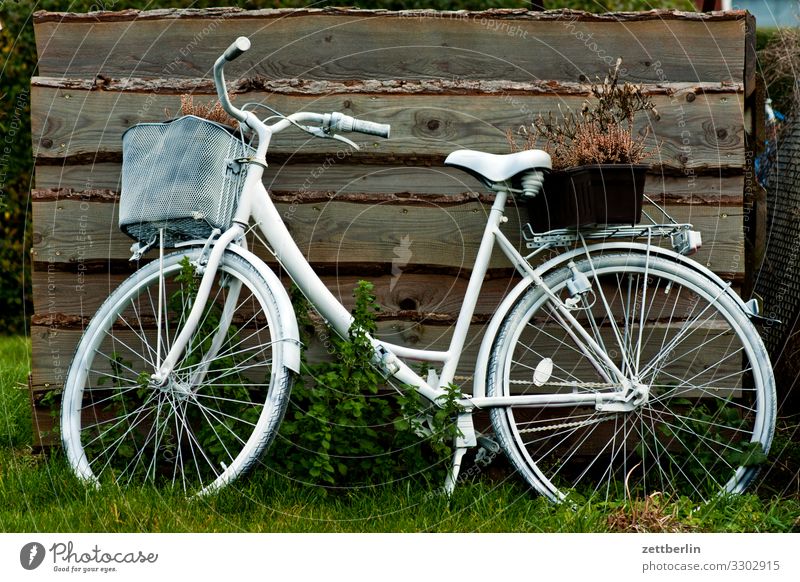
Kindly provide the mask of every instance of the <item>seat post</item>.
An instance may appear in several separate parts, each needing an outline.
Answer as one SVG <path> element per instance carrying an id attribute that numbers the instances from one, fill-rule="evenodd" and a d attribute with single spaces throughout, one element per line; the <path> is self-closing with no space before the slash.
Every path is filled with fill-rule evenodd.
<path id="1" fill-rule="evenodd" d="M 509 190 L 509 186 L 507 182 L 500 182 L 491 184 L 491 188 L 496 194 L 495 200 L 490 211 L 498 211 L 502 217 L 504 214 L 505 207 Z"/>
<path id="2" fill-rule="evenodd" d="M 505 182 L 492 184 L 491 188 L 496 192 L 496 197 L 489 214 L 487 222 L 474 263 L 465 294 L 448 350 L 448 359 L 443 366 L 439 386 L 449 385 L 454 379 L 460 356 L 464 345 L 484 279 L 489 265 L 499 226 L 504 220 L 504 209 L 508 192 L 508 186 Z"/>

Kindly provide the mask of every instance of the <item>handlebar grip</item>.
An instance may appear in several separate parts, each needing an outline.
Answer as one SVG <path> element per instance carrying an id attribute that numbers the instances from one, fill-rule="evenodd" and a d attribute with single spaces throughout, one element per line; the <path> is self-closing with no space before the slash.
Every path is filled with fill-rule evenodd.
<path id="1" fill-rule="evenodd" d="M 355 119 L 351 116 L 337 112 L 325 115 L 326 121 L 326 127 L 330 127 L 334 132 L 338 131 L 343 132 L 356 132 L 388 138 L 390 133 L 390 125 Z"/>
<path id="2" fill-rule="evenodd" d="M 234 60 L 240 56 L 251 47 L 251 42 L 247 37 L 241 36 L 236 39 L 225 51 L 223 55 L 224 59 L 229 62 Z"/>
<path id="3" fill-rule="evenodd" d="M 391 125 L 383 124 L 362 120 L 354 119 L 353 124 L 352 131 L 376 136 L 384 138 L 388 138 L 390 134 Z"/>

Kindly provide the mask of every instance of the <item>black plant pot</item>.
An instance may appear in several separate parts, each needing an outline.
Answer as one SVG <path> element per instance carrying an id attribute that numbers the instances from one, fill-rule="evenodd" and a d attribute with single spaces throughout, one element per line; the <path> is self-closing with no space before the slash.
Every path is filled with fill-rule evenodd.
<path id="1" fill-rule="evenodd" d="M 542 192 L 528 203 L 529 220 L 534 232 L 541 232 L 563 228 L 577 228 L 592 225 L 619 224 L 635 224 L 640 222 L 645 179 L 648 166 L 640 164 L 597 164 L 573 167 L 568 169 L 550 172 L 545 179 Z"/>

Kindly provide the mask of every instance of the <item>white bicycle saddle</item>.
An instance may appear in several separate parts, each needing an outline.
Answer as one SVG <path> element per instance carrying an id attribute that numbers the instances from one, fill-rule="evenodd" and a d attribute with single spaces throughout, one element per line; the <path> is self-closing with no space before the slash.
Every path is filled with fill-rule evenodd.
<path id="1" fill-rule="evenodd" d="M 552 169 L 552 163 L 550 155 L 543 150 L 533 149 L 502 155 L 493 154 L 472 150 L 458 150 L 449 154 L 445 161 L 445 165 L 456 167 L 474 175 L 479 178 L 492 183 L 505 181 L 525 171 L 535 169 Z"/>

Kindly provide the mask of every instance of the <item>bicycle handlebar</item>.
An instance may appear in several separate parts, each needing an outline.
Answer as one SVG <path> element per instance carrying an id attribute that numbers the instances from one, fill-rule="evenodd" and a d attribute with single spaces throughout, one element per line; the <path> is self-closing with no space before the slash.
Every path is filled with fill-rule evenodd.
<path id="1" fill-rule="evenodd" d="M 225 64 L 236 59 L 251 47 L 251 42 L 247 37 L 241 36 L 234 41 L 215 62 L 213 70 L 215 84 L 219 100 L 224 110 L 238 121 L 246 124 L 255 130 L 264 130 L 271 129 L 273 133 L 282 130 L 291 124 L 290 120 L 308 120 L 321 121 L 323 126 L 318 136 L 323 137 L 335 137 L 335 132 L 356 132 L 386 138 L 390 136 L 390 125 L 361 120 L 338 112 L 322 115 L 302 112 L 294 114 L 267 128 L 262 121 L 249 112 L 245 112 L 233 106 L 228 96 L 223 71 Z"/>
<path id="2" fill-rule="evenodd" d="M 240 56 L 251 47 L 251 42 L 247 37 L 241 36 L 236 39 L 224 52 L 223 57 L 227 62 L 233 61 Z"/>
<path id="3" fill-rule="evenodd" d="M 391 128 L 389 124 L 383 124 L 362 120 L 354 119 L 354 127 L 353 131 L 385 138 L 389 138 Z"/>
<path id="4" fill-rule="evenodd" d="M 240 37 L 235 40 L 216 61 L 213 68 L 214 81 L 217 92 L 218 98 L 223 109 L 230 115 L 241 123 L 247 119 L 247 114 L 243 111 L 233 106 L 228 96 L 225 82 L 223 69 L 226 63 L 239 57 L 242 53 L 250 48 L 250 41 L 245 37 Z"/>

